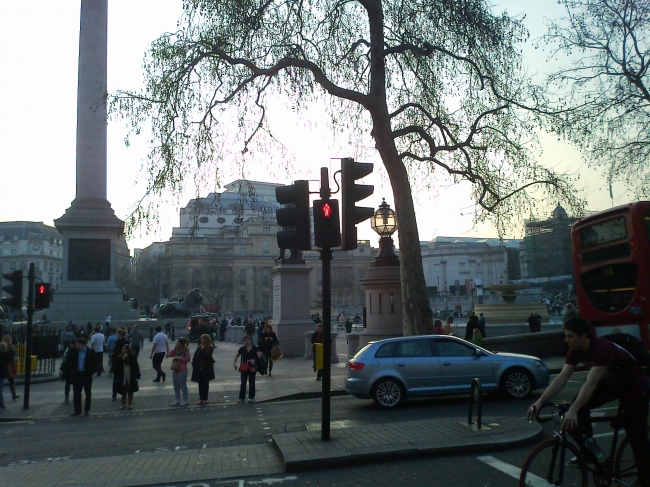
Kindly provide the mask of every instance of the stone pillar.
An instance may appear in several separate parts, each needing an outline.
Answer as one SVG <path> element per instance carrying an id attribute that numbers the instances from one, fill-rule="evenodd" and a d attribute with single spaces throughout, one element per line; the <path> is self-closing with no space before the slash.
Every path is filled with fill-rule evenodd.
<path id="1" fill-rule="evenodd" d="M 359 349 L 363 347 L 372 341 L 395 337 L 403 336 L 403 318 L 400 271 L 400 262 L 393 252 L 392 247 L 393 243 L 391 237 L 383 236 L 379 243 L 380 250 L 371 267 L 367 269 L 365 278 L 360 281 L 365 290 L 366 302 L 366 327 L 360 332 L 358 345 Z"/>
<path id="2" fill-rule="evenodd" d="M 313 269 L 304 264 L 304 260 L 281 260 L 271 272 L 273 283 L 273 323 L 280 342 L 284 356 L 289 357 L 304 357 L 305 332 L 314 331 L 315 325 L 310 316 L 310 289 L 309 274 Z"/>
<path id="3" fill-rule="evenodd" d="M 62 285 L 56 290 L 54 302 L 46 314 L 53 321 L 103 321 L 106 315 L 110 314 L 114 320 L 139 319 L 139 315 L 131 309 L 129 303 L 123 301 L 123 292 L 115 284 L 117 240 L 124 232 L 124 222 L 116 217 L 107 198 L 107 106 L 107 32 L 108 0 L 81 0 L 78 76 L 76 180 L 76 196 L 67 212 L 53 223 L 64 236 Z"/>

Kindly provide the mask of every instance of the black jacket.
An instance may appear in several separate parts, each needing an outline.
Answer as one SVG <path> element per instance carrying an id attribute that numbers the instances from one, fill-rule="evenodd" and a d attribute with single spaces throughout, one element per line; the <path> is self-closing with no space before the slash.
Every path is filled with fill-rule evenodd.
<path id="1" fill-rule="evenodd" d="M 98 363 L 97 357 L 95 353 L 91 348 L 87 347 L 86 357 L 84 367 L 84 371 L 79 372 L 78 365 L 79 352 L 76 348 L 72 350 L 68 356 L 68 359 L 66 365 L 70 373 L 72 379 L 78 378 L 81 374 L 84 380 L 92 381 L 92 375 L 96 372 Z"/>
<path id="2" fill-rule="evenodd" d="M 214 365 L 215 362 L 212 356 L 214 348 L 210 348 L 205 351 L 202 347 L 198 347 L 192 360 L 192 365 L 193 369 L 191 377 L 191 382 L 207 382 L 212 380 L 215 378 Z"/>
<path id="3" fill-rule="evenodd" d="M 139 390 L 138 381 L 141 376 L 139 365 L 135 355 L 131 355 L 129 358 L 130 376 L 130 392 L 136 392 Z M 124 378 L 125 363 L 123 359 L 123 355 L 119 354 L 113 359 L 114 377 L 114 383 L 121 388 Z"/>

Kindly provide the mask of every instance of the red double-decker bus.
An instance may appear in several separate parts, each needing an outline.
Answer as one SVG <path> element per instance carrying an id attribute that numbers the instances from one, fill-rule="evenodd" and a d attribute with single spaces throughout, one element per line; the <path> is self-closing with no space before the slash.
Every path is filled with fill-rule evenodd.
<path id="1" fill-rule="evenodd" d="M 572 243 L 574 280 L 580 315 L 591 322 L 597 336 L 607 335 L 617 330 L 636 336 L 650 349 L 650 201 L 641 201 L 603 211 L 577 221 L 572 228 Z"/>

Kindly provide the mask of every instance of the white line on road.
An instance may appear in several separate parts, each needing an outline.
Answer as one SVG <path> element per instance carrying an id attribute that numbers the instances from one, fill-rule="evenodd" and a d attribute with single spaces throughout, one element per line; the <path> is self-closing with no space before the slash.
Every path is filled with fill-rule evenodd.
<path id="1" fill-rule="evenodd" d="M 492 456 L 480 456 L 482 457 L 477 457 L 477 459 L 494 468 L 518 480 L 521 473 L 521 468 L 502 461 Z M 548 487 L 549 483 L 540 477 L 530 474 L 527 475 L 527 483 L 529 487 Z"/>

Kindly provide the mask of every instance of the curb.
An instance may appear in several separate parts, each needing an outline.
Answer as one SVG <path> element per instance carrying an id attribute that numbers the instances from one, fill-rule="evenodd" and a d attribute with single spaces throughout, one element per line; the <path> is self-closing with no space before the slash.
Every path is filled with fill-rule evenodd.
<path id="1" fill-rule="evenodd" d="M 540 424 L 531 425 L 532 431 L 517 431 L 506 435 L 507 439 L 501 438 L 497 435 L 487 434 L 481 438 L 468 438 L 460 443 L 456 437 L 407 442 L 397 442 L 393 444 L 354 447 L 354 453 L 344 446 L 348 443 L 345 438 L 336 438 L 333 434 L 329 442 L 322 442 L 326 446 L 318 447 L 317 451 L 297 453 L 295 448 L 274 434 L 273 445 L 283 458 L 286 473 L 293 473 L 308 470 L 366 464 L 372 464 L 416 458 L 428 458 L 438 456 L 470 454 L 491 451 L 500 451 L 530 443 L 539 437 L 543 431 Z M 302 439 L 297 442 L 304 444 L 306 440 Z M 405 422 L 403 427 L 407 428 L 409 422 Z"/>

